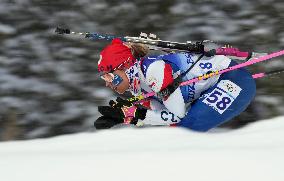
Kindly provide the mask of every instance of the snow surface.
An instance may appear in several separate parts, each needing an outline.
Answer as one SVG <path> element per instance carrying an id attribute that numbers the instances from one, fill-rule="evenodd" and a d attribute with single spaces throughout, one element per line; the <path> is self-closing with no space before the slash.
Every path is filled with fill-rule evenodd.
<path id="1" fill-rule="evenodd" d="M 157 181 L 174 180 L 178 181 L 182 180 L 199 181 L 203 180 L 232 181 L 284 181 L 284 116 L 252 124 L 239 130 L 222 132 L 198 133 L 183 129 L 159 127 L 143 129 L 125 128 L 108 130 L 91 133 L 83 133 L 63 136 L 47 139 L 41 139 L 26 141 L 16 141 L 0 143 L 0 181 L 7 181 L 120 181 L 146 181 L 153 180 Z"/>

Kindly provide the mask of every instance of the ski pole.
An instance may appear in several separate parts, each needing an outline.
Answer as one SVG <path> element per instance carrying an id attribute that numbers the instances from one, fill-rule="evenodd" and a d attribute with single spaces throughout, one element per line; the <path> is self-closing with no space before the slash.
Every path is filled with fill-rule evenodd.
<path id="1" fill-rule="evenodd" d="M 182 83 L 181 82 L 181 86 L 187 85 L 202 80 L 209 78 L 213 76 L 224 74 L 224 73 L 238 69 L 249 66 L 250 65 L 257 63 L 274 58 L 275 57 L 282 56 L 284 54 L 284 50 L 280 50 L 282 51 L 275 52 L 258 58 L 254 58 L 246 62 L 242 63 L 239 64 L 231 67 L 213 72 L 209 74 L 205 74 Z"/>
<path id="2" fill-rule="evenodd" d="M 183 86 L 191 84 L 202 80 L 210 78 L 214 76 L 220 75 L 230 71 L 236 70 L 244 67 L 267 60 L 284 55 L 284 50 L 280 50 L 282 51 L 275 52 L 258 58 L 254 58 L 246 62 L 238 64 L 239 65 L 232 66 L 225 69 L 219 70 L 213 72 L 208 74 L 204 74 L 200 76 L 193 78 L 187 81 L 181 83 L 180 86 Z M 135 102 L 140 101 L 147 98 L 151 97 L 155 95 L 155 92 L 151 92 L 146 94 L 132 97 L 128 99 L 127 100 L 131 102 Z M 278 73 L 274 71 L 272 72 L 255 74 L 254 73 L 253 78 L 260 78 L 265 76 L 266 75 L 271 75 L 276 73 Z"/>
<path id="3" fill-rule="evenodd" d="M 279 69 L 281 70 L 277 70 L 268 72 L 257 73 L 252 75 L 253 78 L 256 79 L 262 78 L 264 77 L 268 77 L 274 75 L 279 74 L 284 72 L 284 69 Z M 129 101 L 136 102 L 143 101 L 143 99 L 148 98 L 142 95 L 140 95 L 138 96 L 127 99 Z M 149 97 L 151 97 L 150 95 Z"/>
<path id="4" fill-rule="evenodd" d="M 270 76 L 282 73 L 283 71 L 284 73 L 284 69 L 279 69 L 281 70 L 276 70 L 268 72 L 267 72 L 258 73 L 251 76 L 255 79 L 256 79 Z"/>

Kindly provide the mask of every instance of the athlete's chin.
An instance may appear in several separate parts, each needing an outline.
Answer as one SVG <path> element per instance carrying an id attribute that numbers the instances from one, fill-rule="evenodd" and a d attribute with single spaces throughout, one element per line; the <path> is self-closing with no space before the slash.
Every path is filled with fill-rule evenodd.
<path id="1" fill-rule="evenodd" d="M 119 94 L 123 94 L 129 89 L 127 89 L 123 86 L 117 86 L 119 87 L 114 87 L 113 90 Z"/>
<path id="2" fill-rule="evenodd" d="M 119 94 L 124 94 L 126 92 L 124 91 L 114 90 Z"/>

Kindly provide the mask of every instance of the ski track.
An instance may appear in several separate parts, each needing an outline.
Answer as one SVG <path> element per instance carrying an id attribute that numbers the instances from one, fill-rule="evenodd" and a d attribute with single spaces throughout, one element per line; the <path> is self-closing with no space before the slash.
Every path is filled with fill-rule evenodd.
<path id="1" fill-rule="evenodd" d="M 94 133 L 84 133 L 54 137 L 49 139 L 38 139 L 27 141 L 0 142 L 0 179 L 4 181 L 35 181 L 66 180 L 70 181 L 119 180 L 127 181 L 164 180 L 190 180 L 194 181 L 213 180 L 223 181 L 232 180 L 282 181 L 284 177 L 283 169 L 284 163 L 284 116 L 258 122 L 238 130 L 223 132 L 198 133 L 183 129 L 173 128 L 149 128 L 145 129 L 125 128 L 101 131 Z"/>

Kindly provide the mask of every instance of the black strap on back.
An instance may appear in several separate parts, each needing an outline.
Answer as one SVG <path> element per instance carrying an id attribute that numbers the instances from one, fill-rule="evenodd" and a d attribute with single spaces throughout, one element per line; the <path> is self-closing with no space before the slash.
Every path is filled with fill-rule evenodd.
<path id="1" fill-rule="evenodd" d="M 204 55 L 205 54 L 201 54 L 196 61 L 196 62 L 191 65 L 188 70 L 187 70 L 179 75 L 179 76 L 183 77 L 196 65 L 201 59 Z"/>
<path id="2" fill-rule="evenodd" d="M 185 72 L 181 73 L 178 77 L 174 79 L 173 83 L 169 85 L 164 89 L 157 93 L 157 97 L 160 99 L 163 99 L 167 97 L 175 91 L 180 85 L 182 81 L 182 78 L 199 62 L 204 55 L 205 54 L 201 54 L 196 61 L 196 62 L 193 63 Z"/>

